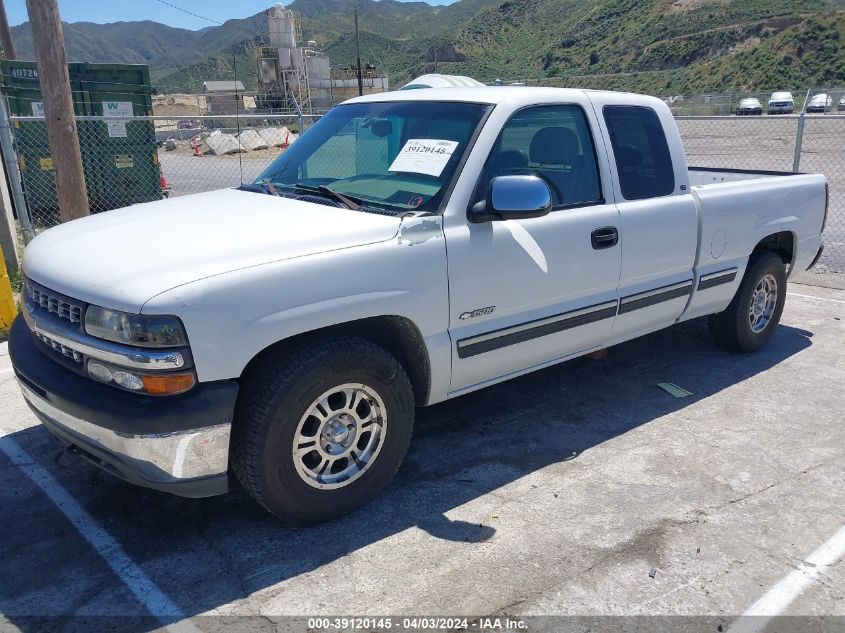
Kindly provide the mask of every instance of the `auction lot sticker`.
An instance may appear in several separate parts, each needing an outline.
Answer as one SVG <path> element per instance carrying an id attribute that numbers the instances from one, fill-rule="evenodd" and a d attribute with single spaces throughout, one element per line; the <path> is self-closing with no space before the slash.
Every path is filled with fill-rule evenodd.
<path id="1" fill-rule="evenodd" d="M 388 171 L 404 172 L 425 174 L 439 177 L 459 143 L 455 141 L 431 139 L 409 139 L 399 153 L 388 169 Z"/>

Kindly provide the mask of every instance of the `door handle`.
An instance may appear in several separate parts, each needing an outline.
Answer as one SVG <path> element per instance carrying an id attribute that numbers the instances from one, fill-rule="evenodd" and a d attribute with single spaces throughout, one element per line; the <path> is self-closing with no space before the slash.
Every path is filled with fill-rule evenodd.
<path id="1" fill-rule="evenodd" d="M 593 230 L 591 234 L 591 241 L 593 249 L 597 250 L 609 248 L 615 246 L 618 242 L 618 230 L 614 227 L 604 227 Z"/>

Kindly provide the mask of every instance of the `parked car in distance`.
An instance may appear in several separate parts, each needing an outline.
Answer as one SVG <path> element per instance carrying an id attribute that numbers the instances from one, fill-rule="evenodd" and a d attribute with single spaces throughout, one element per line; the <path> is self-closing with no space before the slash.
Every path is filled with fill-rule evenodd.
<path id="1" fill-rule="evenodd" d="M 772 94 L 768 102 L 768 114 L 792 114 L 794 111 L 794 99 L 792 93 L 787 91 L 777 91 Z"/>
<path id="2" fill-rule="evenodd" d="M 756 98 L 745 98 L 740 101 L 737 107 L 736 112 L 737 115 L 762 115 L 763 109 L 761 102 Z"/>
<path id="3" fill-rule="evenodd" d="M 190 497 L 224 494 L 233 480 L 270 513 L 303 523 L 330 519 L 360 508 L 388 485 L 411 442 L 416 407 L 438 403 L 698 317 L 708 317 L 716 341 L 727 349 L 750 353 L 765 346 L 778 326 L 790 279 L 818 261 L 827 211 L 827 184 L 823 175 L 689 167 L 673 112 L 658 98 L 622 93 L 551 88 L 501 86 L 398 91 L 361 96 L 331 109 L 249 185 L 137 205 L 68 222 L 39 234 L 25 250 L 21 316 L 13 324 L 7 348 L 24 397 L 46 428 L 106 471 L 139 485 Z M 749 371 L 768 362 L 749 360 Z"/>
<path id="4" fill-rule="evenodd" d="M 806 107 L 806 113 L 824 113 L 832 111 L 832 99 L 830 95 L 826 93 L 820 93 L 811 98 Z"/>
<path id="5" fill-rule="evenodd" d="M 845 95 L 843 95 L 840 99 L 838 103 L 838 110 L 841 111 L 845 110 Z"/>

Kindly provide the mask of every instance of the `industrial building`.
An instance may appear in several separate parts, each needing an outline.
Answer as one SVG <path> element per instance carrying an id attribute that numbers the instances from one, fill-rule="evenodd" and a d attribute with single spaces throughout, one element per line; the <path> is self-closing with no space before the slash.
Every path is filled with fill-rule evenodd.
<path id="1" fill-rule="evenodd" d="M 203 90 L 205 94 L 206 102 L 206 113 L 210 115 L 236 115 L 244 112 L 243 94 L 245 89 L 241 81 L 227 80 L 221 81 L 207 81 L 203 83 Z"/>
<path id="2" fill-rule="evenodd" d="M 326 111 L 335 103 L 358 95 L 357 70 L 345 68 L 333 73 L 327 54 L 318 49 L 317 42 L 310 40 L 304 47 L 300 43 L 302 39 L 301 27 L 294 12 L 278 4 L 268 10 L 270 46 L 258 48 L 256 62 L 257 90 L 256 105 L 259 110 L 268 111 L 312 113 Z M 362 74 L 364 94 L 388 91 L 388 78 L 377 72 L 375 67 L 369 64 Z"/>

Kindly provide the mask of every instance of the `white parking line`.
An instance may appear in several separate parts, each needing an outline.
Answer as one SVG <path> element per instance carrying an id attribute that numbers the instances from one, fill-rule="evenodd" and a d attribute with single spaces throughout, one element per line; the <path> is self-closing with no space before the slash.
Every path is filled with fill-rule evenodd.
<path id="1" fill-rule="evenodd" d="M 41 466 L 13 439 L 7 436 L 0 438 L 0 450 L 47 495 L 83 537 L 97 552 L 133 594 L 141 605 L 152 615 L 167 620 L 185 618 L 184 613 L 144 572 L 123 550 L 119 543 L 107 532 L 99 526 L 92 516 L 64 489 L 48 471 Z M 167 626 L 169 631 L 196 632 L 197 630 L 190 621 L 184 620 Z"/>
<path id="2" fill-rule="evenodd" d="M 795 570 L 791 572 L 748 608 L 729 628 L 728 633 L 756 633 L 764 629 L 771 618 L 780 614 L 829 567 L 845 554 L 845 526 L 842 526 L 833 536 L 802 561 Z"/>
<path id="3" fill-rule="evenodd" d="M 845 304 L 845 301 L 841 300 L 820 297 L 790 292 L 786 292 L 788 296 L 793 296 L 821 301 L 841 304 Z"/>

